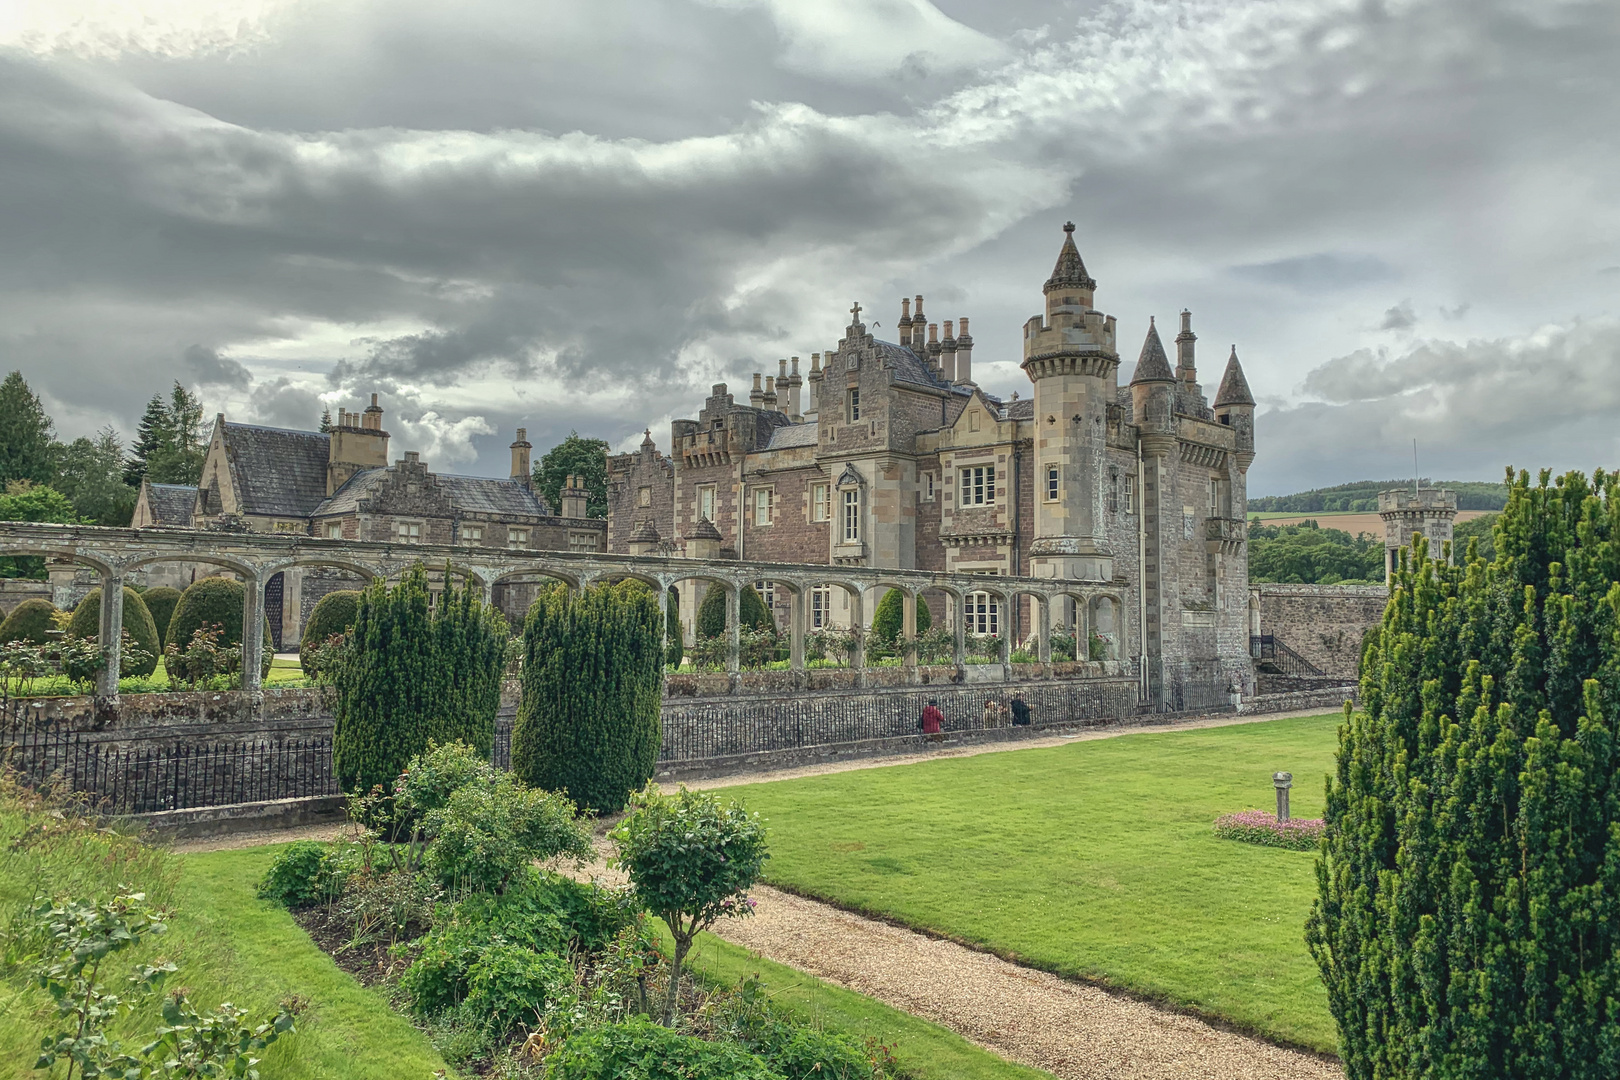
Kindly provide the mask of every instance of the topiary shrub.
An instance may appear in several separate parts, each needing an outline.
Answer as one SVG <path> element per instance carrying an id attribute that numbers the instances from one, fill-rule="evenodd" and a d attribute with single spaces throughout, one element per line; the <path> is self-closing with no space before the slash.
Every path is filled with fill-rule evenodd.
<path id="1" fill-rule="evenodd" d="M 660 711 L 662 688 L 661 620 L 654 595 L 638 582 L 592 586 L 574 596 L 560 589 L 537 598 L 526 618 L 522 696 L 512 734 L 512 770 L 531 787 L 562 791 L 581 806 L 600 813 L 620 810 L 629 795 L 651 779 L 660 743 Z"/>
<path id="2" fill-rule="evenodd" d="M 871 635 L 874 640 L 887 644 L 892 644 L 900 640 L 903 629 L 903 611 L 904 595 L 899 589 L 889 589 L 878 603 L 873 616 Z M 932 626 L 932 615 L 926 600 L 919 595 L 916 610 L 916 633 L 920 636 Z"/>
<path id="3" fill-rule="evenodd" d="M 361 595 L 360 590 L 337 590 L 320 598 L 303 628 L 299 646 L 300 663 L 304 676 L 313 679 L 320 675 L 320 662 L 318 654 L 332 636 L 346 633 L 355 626 Z"/>
<path id="4" fill-rule="evenodd" d="M 392 785 L 410 760 L 434 743 L 465 742 L 486 758 L 492 748 L 495 716 L 499 705 L 507 632 L 505 622 L 470 584 L 449 587 L 430 610 L 426 571 L 418 564 L 392 589 L 379 580 L 362 592 L 347 658 L 335 680 L 334 768 L 345 791 L 366 792 L 376 785 Z"/>
<path id="5" fill-rule="evenodd" d="M 56 628 L 56 609 L 49 601 L 35 598 L 22 601 L 0 624 L 0 644 L 16 641 L 37 645 L 47 645 L 52 639 L 51 634 Z"/>
<path id="6" fill-rule="evenodd" d="M 588 1029 L 567 1039 L 547 1060 L 547 1080 L 621 1080 L 632 1077 L 636 1080 L 784 1080 L 781 1074 L 735 1043 L 708 1042 L 638 1018 Z"/>
<path id="7" fill-rule="evenodd" d="M 713 638 L 724 636 L 726 629 L 725 606 L 725 590 L 719 584 L 709 586 L 700 605 L 696 621 L 698 636 Z M 750 585 L 744 586 L 739 596 L 739 628 L 751 628 L 775 632 L 776 628 L 774 617 L 755 589 Z"/>
<path id="8" fill-rule="evenodd" d="M 245 586 L 237 580 L 221 576 L 212 576 L 197 580 L 185 590 L 176 604 L 163 640 L 165 648 L 171 647 L 184 651 L 190 646 L 197 631 L 209 627 L 218 627 L 221 633 L 215 644 L 222 649 L 241 648 Z M 260 660 L 261 678 L 269 673 L 273 655 L 268 646 Z M 266 616 L 261 639 L 267 647 L 273 639 Z M 183 671 L 170 673 L 185 678 L 196 678 L 194 674 Z"/>
<path id="9" fill-rule="evenodd" d="M 278 852 L 258 887 L 257 896 L 290 908 L 298 908 L 328 901 L 341 893 L 348 874 L 347 866 L 339 854 L 328 844 L 310 840 L 288 843 Z"/>
<path id="10" fill-rule="evenodd" d="M 182 594 L 179 590 L 168 586 L 157 586 L 141 592 L 142 599 L 150 613 L 158 633 L 160 643 L 166 645 L 168 628 L 172 620 L 173 613 Z"/>
<path id="11" fill-rule="evenodd" d="M 135 662 L 120 667 L 121 676 L 143 677 L 152 675 L 162 654 L 162 644 L 152 618 L 139 593 L 125 585 L 123 592 L 122 629 L 129 634 L 131 644 L 146 654 Z M 68 630 L 70 636 L 88 641 L 99 641 L 101 592 L 99 588 L 89 592 L 74 608 Z M 70 673 L 83 677 L 84 673 Z"/>

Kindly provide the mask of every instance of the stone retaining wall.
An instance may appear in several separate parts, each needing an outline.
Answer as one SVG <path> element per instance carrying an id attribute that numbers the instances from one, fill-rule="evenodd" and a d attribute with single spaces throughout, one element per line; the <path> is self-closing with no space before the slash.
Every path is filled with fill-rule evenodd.
<path id="1" fill-rule="evenodd" d="M 1346 700 L 1351 701 L 1353 705 L 1358 703 L 1358 687 L 1352 683 L 1332 687 L 1259 695 L 1244 700 L 1237 712 L 1245 715 L 1300 711 L 1318 709 L 1325 711 L 1339 711 Z"/>
<path id="2" fill-rule="evenodd" d="M 1251 601 L 1258 605 L 1258 634 L 1273 636 L 1330 676 L 1353 681 L 1357 678 L 1362 638 L 1367 630 L 1380 623 L 1388 597 L 1386 586 L 1348 586 L 1263 583 L 1251 585 Z"/>

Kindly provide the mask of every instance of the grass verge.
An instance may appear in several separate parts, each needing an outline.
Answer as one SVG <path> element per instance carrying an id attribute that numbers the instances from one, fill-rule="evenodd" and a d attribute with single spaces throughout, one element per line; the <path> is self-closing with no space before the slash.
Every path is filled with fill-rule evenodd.
<path id="1" fill-rule="evenodd" d="M 758 784 L 730 789 L 770 825 L 769 881 L 787 889 L 953 939 L 1058 974 L 1091 980 L 1207 1016 L 1284 1043 L 1332 1052 L 1337 1040 L 1318 973 L 1303 944 L 1303 922 L 1315 895 L 1314 854 L 1258 847 L 1215 837 L 1211 824 L 1220 814 L 1273 804 L 1272 771 L 1293 772 L 1293 813 L 1300 817 L 1321 816 L 1324 778 L 1336 749 L 1337 713 L 1200 730 L 1144 733 L 1067 745 Z"/>

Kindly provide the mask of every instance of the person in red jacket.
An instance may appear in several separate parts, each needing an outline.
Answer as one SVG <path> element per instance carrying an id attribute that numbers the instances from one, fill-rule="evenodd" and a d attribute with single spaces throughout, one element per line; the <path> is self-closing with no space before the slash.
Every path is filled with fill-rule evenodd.
<path id="1" fill-rule="evenodd" d="M 919 726 L 929 742 L 943 741 L 942 725 L 944 718 L 935 698 L 930 700 L 922 712 Z"/>

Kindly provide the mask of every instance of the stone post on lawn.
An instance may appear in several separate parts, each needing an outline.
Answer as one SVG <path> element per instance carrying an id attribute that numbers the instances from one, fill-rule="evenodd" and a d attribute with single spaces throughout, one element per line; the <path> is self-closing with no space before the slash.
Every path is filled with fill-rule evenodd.
<path id="1" fill-rule="evenodd" d="M 1276 790 L 1277 810 L 1277 819 L 1280 824 L 1290 821 L 1289 792 L 1292 782 L 1291 772 L 1275 772 L 1273 778 L 1274 786 Z"/>

